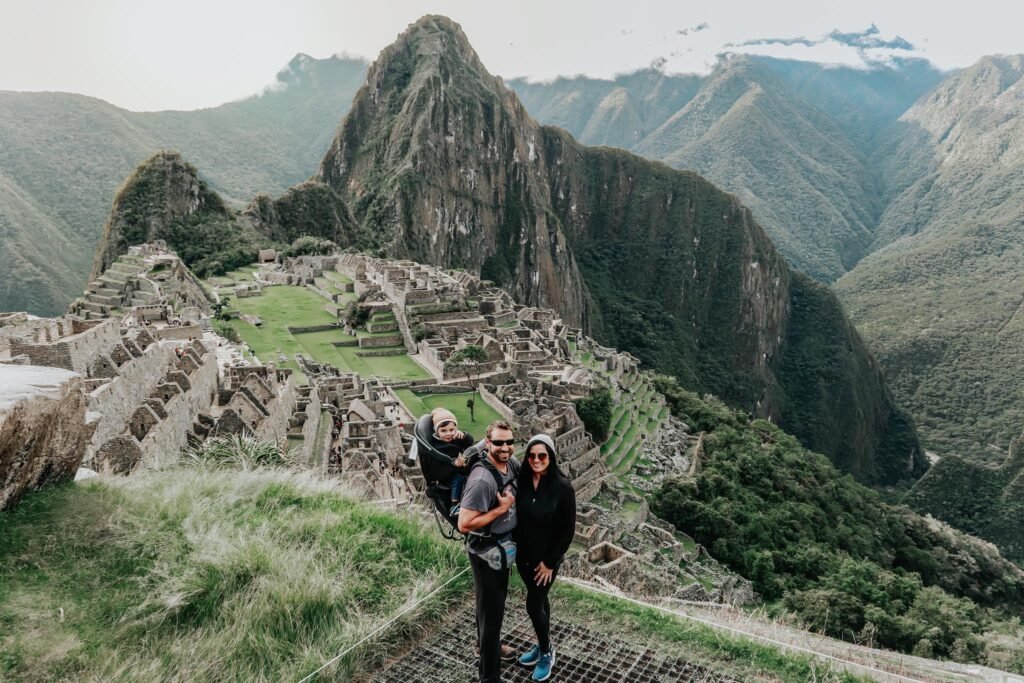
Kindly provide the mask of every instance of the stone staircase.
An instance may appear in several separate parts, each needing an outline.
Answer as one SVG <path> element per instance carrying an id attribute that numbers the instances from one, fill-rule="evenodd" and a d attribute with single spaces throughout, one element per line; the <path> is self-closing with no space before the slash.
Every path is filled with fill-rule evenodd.
<path id="1" fill-rule="evenodd" d="M 158 292 L 147 291 L 139 287 L 138 278 L 149 270 L 142 257 L 126 254 L 120 256 L 106 271 L 86 286 L 82 296 L 71 304 L 68 312 L 87 320 L 108 317 L 122 310 L 134 306 L 146 305 L 158 302 L 160 297 Z"/>

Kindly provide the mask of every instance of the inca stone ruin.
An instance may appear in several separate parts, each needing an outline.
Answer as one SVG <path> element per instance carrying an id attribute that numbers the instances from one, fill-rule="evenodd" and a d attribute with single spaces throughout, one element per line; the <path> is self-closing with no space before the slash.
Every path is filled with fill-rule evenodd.
<path id="1" fill-rule="evenodd" d="M 542 431 L 555 438 L 561 465 L 576 487 L 581 513 L 568 573 L 612 590 L 676 600 L 750 600 L 750 586 L 711 561 L 700 547 L 651 514 L 639 493 L 653 486 L 659 476 L 691 469 L 699 452 L 699 438 L 668 415 L 663 398 L 654 391 L 631 355 L 603 347 L 562 321 L 552 310 L 519 305 L 505 292 L 468 273 L 351 253 L 274 260 L 269 253 L 246 281 L 217 286 L 201 283 L 162 243 L 133 247 L 91 284 L 63 318 L 41 319 L 19 313 L 0 316 L 0 373 L 6 378 L 0 402 L 0 461 L 4 466 L 0 506 L 10 507 L 29 489 L 72 478 L 79 466 L 114 475 L 173 465 L 184 451 L 213 436 L 242 435 L 273 443 L 300 463 L 340 478 L 383 505 L 428 507 L 418 466 L 407 458 L 415 414 L 402 396 L 471 395 L 474 390 L 491 411 L 512 423 L 520 440 Z M 330 345 L 358 360 L 402 358 L 415 364 L 419 379 L 341 368 L 303 353 L 279 353 L 261 361 L 245 341 L 232 341 L 219 333 L 215 312 L 235 301 L 264 296 L 274 286 L 310 291 L 331 322 L 312 326 L 287 326 L 288 335 L 338 335 Z M 593 442 L 573 404 L 601 386 L 610 389 L 615 403 L 612 437 L 603 445 Z M 468 344 L 482 348 L 487 360 L 468 367 L 446 362 Z M 264 326 L 261 316 L 235 312 L 239 325 Z M 24 449 L 24 442 L 50 445 Z"/>

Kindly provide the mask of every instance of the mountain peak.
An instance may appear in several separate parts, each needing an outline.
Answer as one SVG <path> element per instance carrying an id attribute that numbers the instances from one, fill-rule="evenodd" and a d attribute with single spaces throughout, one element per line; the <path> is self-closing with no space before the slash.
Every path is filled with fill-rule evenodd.
<path id="1" fill-rule="evenodd" d="M 423 70 L 454 69 L 460 66 L 479 72 L 486 72 L 479 58 L 459 24 L 445 16 L 437 15 L 427 15 L 412 24 L 387 48 L 382 52 L 372 70 L 384 72 L 395 71 L 400 73 L 415 72 Z"/>
<path id="2" fill-rule="evenodd" d="M 172 226 L 197 214 L 213 219 L 227 220 L 228 212 L 219 196 L 208 188 L 198 175 L 196 168 L 184 160 L 179 152 L 162 149 L 139 165 L 124 182 L 115 197 L 111 213 L 98 246 L 91 280 L 100 276 L 131 245 L 167 238 Z"/>

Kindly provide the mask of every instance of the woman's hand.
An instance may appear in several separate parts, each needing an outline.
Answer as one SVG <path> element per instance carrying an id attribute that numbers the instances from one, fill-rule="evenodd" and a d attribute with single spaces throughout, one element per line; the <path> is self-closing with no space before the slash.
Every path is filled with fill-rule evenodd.
<path id="1" fill-rule="evenodd" d="M 550 584 L 553 576 L 553 569 L 547 568 L 544 562 L 540 562 L 536 568 L 534 576 L 534 581 L 537 586 L 544 586 Z"/>

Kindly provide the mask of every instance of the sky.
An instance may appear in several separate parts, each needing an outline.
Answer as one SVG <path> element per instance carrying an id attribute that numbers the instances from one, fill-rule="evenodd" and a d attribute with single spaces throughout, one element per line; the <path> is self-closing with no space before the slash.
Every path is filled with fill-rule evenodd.
<path id="1" fill-rule="evenodd" d="M 375 2 L 339 0 L 0 0 L 0 90 L 77 92 L 99 98 L 134 111 L 208 108 L 260 92 L 298 52 L 322 59 L 338 53 L 371 60 L 409 24 L 425 14 L 445 14 L 460 23 L 488 70 L 505 78 L 526 77 L 536 81 L 577 74 L 605 78 L 652 65 L 671 73 L 707 73 L 722 52 L 745 52 L 848 65 L 870 65 L 897 55 L 925 57 L 944 70 L 967 66 L 985 54 L 1024 53 L 1024 2 L 973 0 L 969 3 L 913 0 L 719 0 L 715 2 L 630 0 L 434 0 L 379 0 Z"/>

